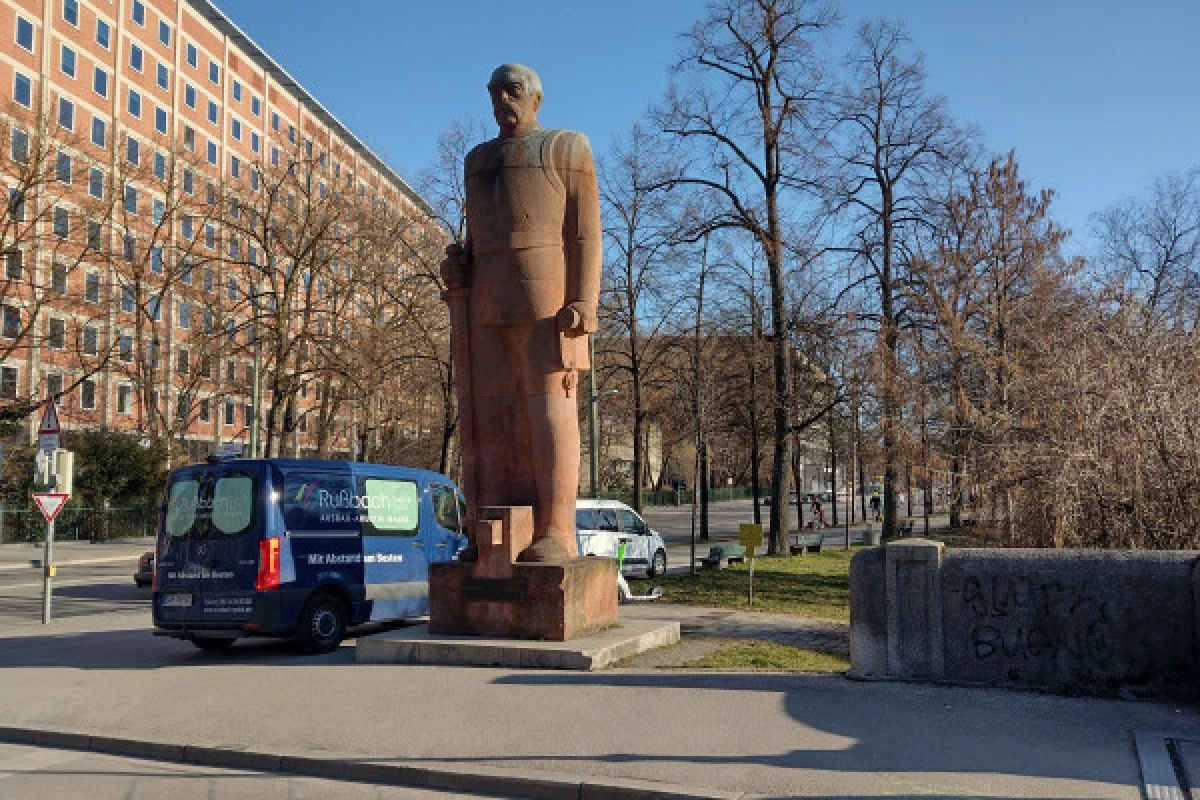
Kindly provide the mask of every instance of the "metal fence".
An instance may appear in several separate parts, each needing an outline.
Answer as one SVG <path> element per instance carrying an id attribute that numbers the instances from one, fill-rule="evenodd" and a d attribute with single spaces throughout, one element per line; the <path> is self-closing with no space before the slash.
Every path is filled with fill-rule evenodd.
<path id="1" fill-rule="evenodd" d="M 74 540 L 100 541 L 115 539 L 153 536 L 157 526 L 158 509 L 134 508 L 106 509 L 67 507 L 61 511 L 55 522 L 55 541 Z M 0 543 L 40 542 L 44 540 L 46 524 L 42 513 L 36 509 L 15 509 L 0 506 Z"/>
<path id="2" fill-rule="evenodd" d="M 657 506 L 690 505 L 693 501 L 693 491 L 686 489 L 675 490 L 671 489 L 647 490 L 642 492 L 642 506 Z M 712 503 L 752 498 L 753 492 L 750 487 L 714 487 L 709 490 L 709 499 Z M 618 500 L 633 505 L 633 492 L 603 492 L 598 493 L 600 498 Z"/>

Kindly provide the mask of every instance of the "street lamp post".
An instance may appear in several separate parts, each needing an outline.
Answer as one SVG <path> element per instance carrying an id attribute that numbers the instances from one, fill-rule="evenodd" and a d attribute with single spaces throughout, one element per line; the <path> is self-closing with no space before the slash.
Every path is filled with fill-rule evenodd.
<path id="1" fill-rule="evenodd" d="M 252 290 L 251 298 L 253 325 L 252 329 L 254 338 L 253 344 L 254 348 L 252 398 L 252 415 L 250 423 L 250 457 L 256 459 L 259 455 L 260 433 L 262 347 L 261 346 L 260 323 L 258 311 L 258 301 L 259 290 L 257 282 Z"/>
<path id="2" fill-rule="evenodd" d="M 602 396 L 617 394 L 615 389 L 597 393 L 596 388 L 594 345 L 594 338 L 589 336 L 588 346 L 589 353 L 588 396 L 590 485 L 590 496 L 594 498 L 598 497 L 598 472 L 597 427 L 597 400 Z"/>

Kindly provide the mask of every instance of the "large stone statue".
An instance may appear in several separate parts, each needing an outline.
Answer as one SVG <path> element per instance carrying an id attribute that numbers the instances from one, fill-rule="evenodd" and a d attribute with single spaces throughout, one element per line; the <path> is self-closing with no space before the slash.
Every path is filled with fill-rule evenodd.
<path id="1" fill-rule="evenodd" d="M 587 138 L 579 132 L 541 129 L 536 118 L 543 96 L 539 75 L 527 67 L 507 63 L 493 71 L 488 87 L 500 136 L 473 149 L 464 162 L 468 235 L 463 246 L 448 247 L 443 269 L 455 338 L 454 355 L 459 392 L 465 490 L 472 524 L 480 507 L 530 506 L 533 510 L 533 543 L 519 552 L 519 562 L 561 563 L 576 555 L 574 524 L 580 452 L 576 389 L 579 370 L 587 367 L 587 336 L 595 331 L 601 271 L 601 226 L 594 163 Z M 477 525 L 470 524 L 472 543 L 462 560 L 478 558 Z"/>

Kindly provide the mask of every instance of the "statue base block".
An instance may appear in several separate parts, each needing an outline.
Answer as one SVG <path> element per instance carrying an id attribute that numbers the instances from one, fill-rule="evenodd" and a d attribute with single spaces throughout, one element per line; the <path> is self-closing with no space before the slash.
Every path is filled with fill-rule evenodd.
<path id="1" fill-rule="evenodd" d="M 476 561 L 435 563 L 430 565 L 430 634 L 494 636 L 517 639 L 566 641 L 618 622 L 616 560 L 596 557 L 573 558 L 561 563 L 515 563 L 516 556 L 529 545 L 532 535 L 532 509 L 528 507 L 481 507 L 475 537 Z"/>
<path id="2" fill-rule="evenodd" d="M 574 559 L 562 564 L 512 564 L 512 579 L 477 578 L 472 575 L 474 564 L 454 562 L 432 564 L 430 568 L 430 634 L 495 636 L 518 639 L 566 641 L 616 623 L 618 619 L 616 561 L 608 558 L 588 557 Z"/>

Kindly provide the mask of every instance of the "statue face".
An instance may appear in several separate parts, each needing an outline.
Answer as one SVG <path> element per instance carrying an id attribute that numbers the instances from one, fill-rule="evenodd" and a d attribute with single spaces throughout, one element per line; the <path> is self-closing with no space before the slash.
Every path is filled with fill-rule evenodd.
<path id="1" fill-rule="evenodd" d="M 509 138 L 533 129 L 537 124 L 536 113 L 541 103 L 541 96 L 528 91 L 522 78 L 509 71 L 497 76 L 488 86 L 492 103 L 494 116 L 499 126 L 501 138 Z"/>

